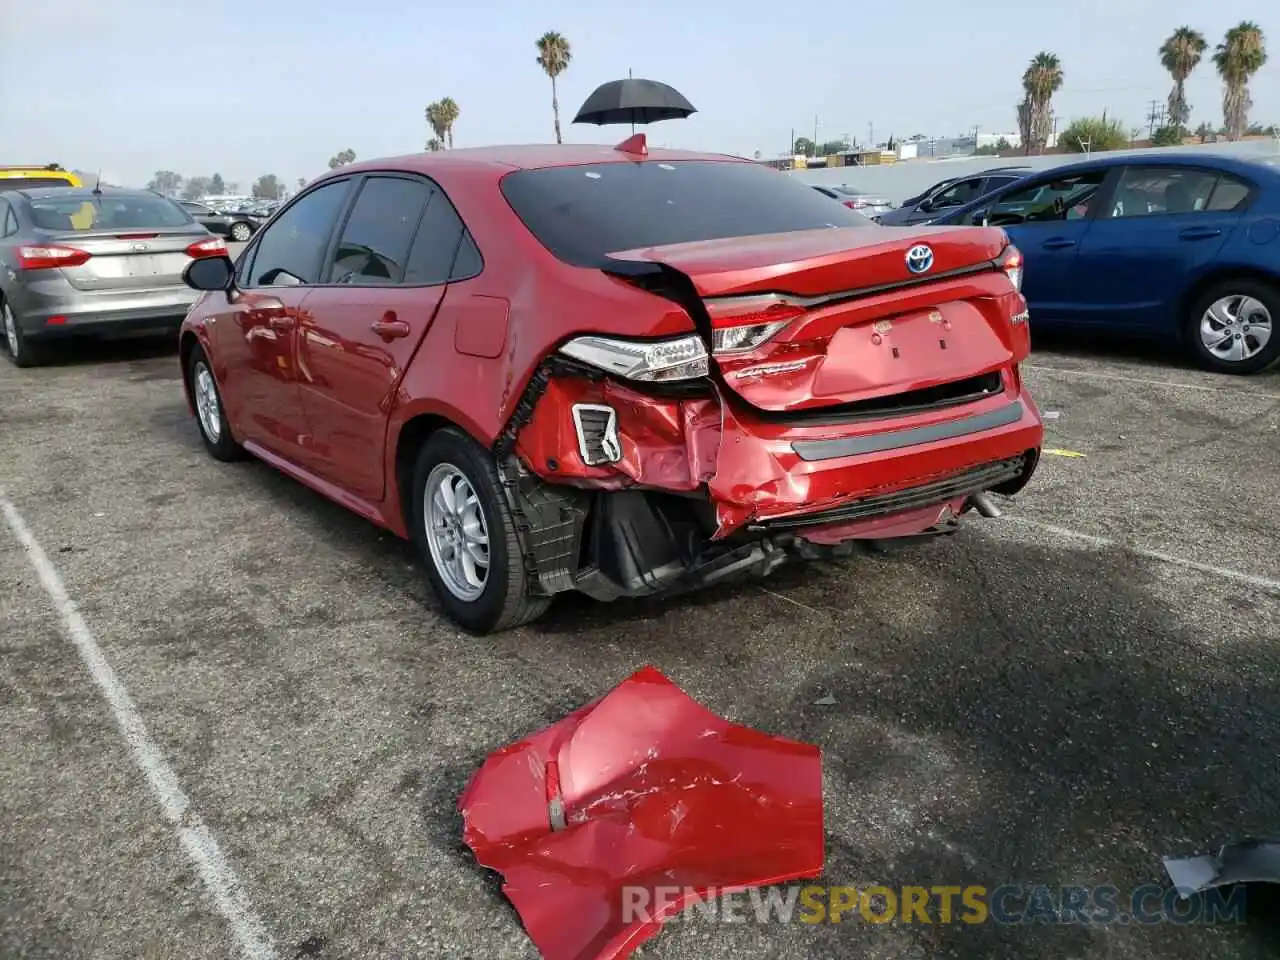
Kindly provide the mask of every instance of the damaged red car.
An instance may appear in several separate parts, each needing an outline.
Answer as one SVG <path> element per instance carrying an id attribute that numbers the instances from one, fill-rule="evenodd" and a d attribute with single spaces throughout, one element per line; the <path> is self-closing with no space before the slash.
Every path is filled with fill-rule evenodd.
<path id="1" fill-rule="evenodd" d="M 417 543 L 442 606 L 459 625 L 482 634 L 538 617 L 557 593 L 576 590 L 601 599 L 669 594 L 732 578 L 766 574 L 790 558 L 815 559 L 847 552 L 855 541 L 951 532 L 962 513 L 994 513 L 987 492 L 1015 493 L 1036 470 L 1044 426 L 1018 372 L 1030 345 L 1021 256 L 999 228 L 882 228 L 784 174 L 739 158 L 648 149 L 641 134 L 615 147 L 562 145 L 451 150 L 344 166 L 307 186 L 259 231 L 239 259 L 200 259 L 187 267 L 187 283 L 204 292 L 182 325 L 180 355 L 188 402 L 210 454 L 222 461 L 252 454 L 382 527 Z"/>

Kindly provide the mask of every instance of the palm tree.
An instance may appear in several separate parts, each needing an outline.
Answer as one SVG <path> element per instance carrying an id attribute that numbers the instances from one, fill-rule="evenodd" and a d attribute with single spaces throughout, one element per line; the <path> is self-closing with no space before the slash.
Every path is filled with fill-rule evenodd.
<path id="1" fill-rule="evenodd" d="M 439 152 L 443 147 L 441 140 L 437 137 L 431 137 L 426 144 L 426 150 L 430 152 Z"/>
<path id="2" fill-rule="evenodd" d="M 549 77 L 551 81 L 553 96 L 553 110 L 556 144 L 562 143 L 556 79 L 566 69 L 572 58 L 570 43 L 564 36 L 557 32 L 552 31 L 546 33 L 535 42 L 538 53 L 537 62 Z"/>
<path id="3" fill-rule="evenodd" d="M 440 100 L 426 106 L 426 123 L 435 135 L 426 145 L 427 150 L 439 150 L 444 147 L 445 139 L 448 129 L 444 122 L 444 112 L 440 105 Z M 431 147 L 431 143 L 435 143 L 436 147 Z"/>
<path id="4" fill-rule="evenodd" d="M 1224 83 L 1223 104 L 1224 123 L 1230 140 L 1239 140 L 1246 130 L 1249 110 L 1252 106 L 1248 86 L 1249 80 L 1267 61 L 1264 32 L 1257 24 L 1250 21 L 1243 21 L 1226 32 L 1223 42 L 1217 45 L 1213 58 L 1214 63 Z"/>
<path id="5" fill-rule="evenodd" d="M 1025 95 L 1026 123 L 1029 135 L 1026 152 L 1030 153 L 1033 148 L 1042 151 L 1047 143 L 1050 133 L 1051 117 L 1050 106 L 1053 95 L 1062 88 L 1064 76 L 1060 61 L 1056 55 L 1043 50 L 1031 60 L 1023 74 L 1022 83 Z"/>
<path id="6" fill-rule="evenodd" d="M 1160 62 L 1173 78 L 1174 84 L 1168 98 L 1168 125 L 1180 129 L 1185 127 L 1190 117 L 1190 109 L 1185 96 L 1185 81 L 1199 64 L 1208 45 L 1202 34 L 1188 26 L 1181 26 L 1167 38 L 1159 49 Z"/>
<path id="7" fill-rule="evenodd" d="M 453 126 L 460 114 L 459 107 L 452 98 L 445 97 L 438 102 L 440 117 L 443 123 L 445 138 L 448 148 L 452 149 L 454 145 L 453 140 Z"/>

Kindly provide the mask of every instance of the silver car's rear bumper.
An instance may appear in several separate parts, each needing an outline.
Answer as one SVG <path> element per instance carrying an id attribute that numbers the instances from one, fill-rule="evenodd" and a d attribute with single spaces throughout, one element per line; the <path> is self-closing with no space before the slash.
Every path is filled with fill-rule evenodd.
<path id="1" fill-rule="evenodd" d="M 78 291 L 66 284 L 51 284 L 42 291 L 43 283 L 28 286 L 12 305 L 17 320 L 26 336 L 35 339 L 93 333 L 107 333 L 120 329 L 177 327 L 200 294 L 183 284 L 149 289 L 99 291 Z"/>

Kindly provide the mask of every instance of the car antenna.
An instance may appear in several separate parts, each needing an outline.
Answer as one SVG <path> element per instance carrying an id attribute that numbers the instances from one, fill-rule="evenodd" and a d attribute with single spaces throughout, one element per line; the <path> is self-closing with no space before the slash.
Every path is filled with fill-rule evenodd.
<path id="1" fill-rule="evenodd" d="M 101 173 L 99 169 L 97 173 L 95 185 L 92 192 L 97 196 L 102 196 L 101 185 Z"/>

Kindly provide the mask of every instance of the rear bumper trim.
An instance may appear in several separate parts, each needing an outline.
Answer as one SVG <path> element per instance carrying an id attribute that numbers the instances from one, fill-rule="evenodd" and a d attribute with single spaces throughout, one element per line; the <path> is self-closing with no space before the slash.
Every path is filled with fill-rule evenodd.
<path id="1" fill-rule="evenodd" d="M 1034 454 L 1025 455 L 979 465 L 939 478 L 888 493 L 873 495 L 821 511 L 782 517 L 749 525 L 748 529 L 754 531 L 771 531 L 846 522 L 890 515 L 917 508 L 935 505 L 1000 487 L 1028 475 L 1035 465 Z"/>
<path id="2" fill-rule="evenodd" d="M 865 436 L 827 440 L 796 441 L 791 444 L 793 450 L 802 460 L 813 462 L 901 449 L 927 443 L 956 438 L 1017 423 L 1024 416 L 1024 407 L 1020 400 L 985 413 L 932 425 Z"/>

